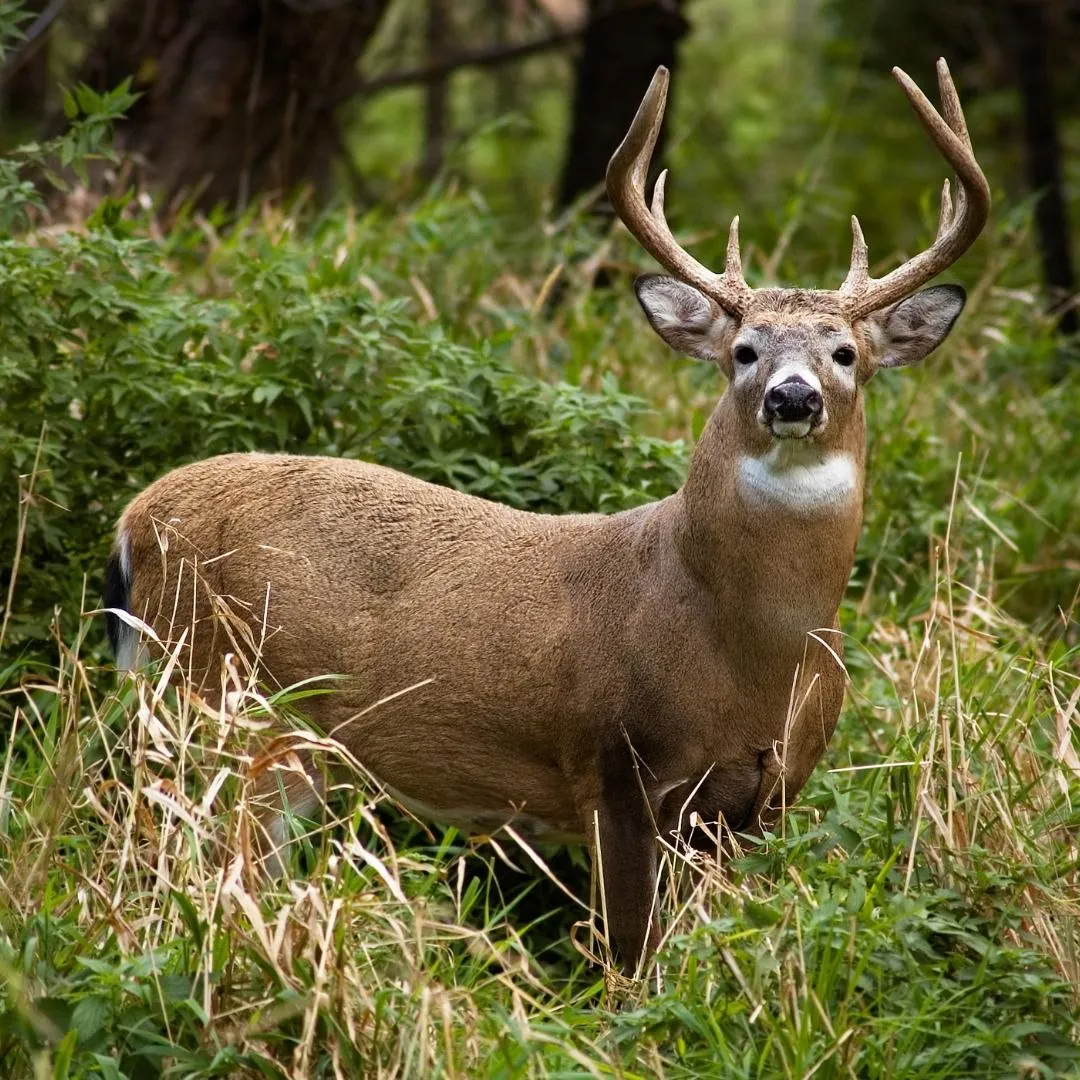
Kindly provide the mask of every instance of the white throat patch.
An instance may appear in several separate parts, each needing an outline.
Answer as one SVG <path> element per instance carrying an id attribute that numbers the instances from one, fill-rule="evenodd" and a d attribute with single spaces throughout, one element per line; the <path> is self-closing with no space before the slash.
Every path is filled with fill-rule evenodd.
<path id="1" fill-rule="evenodd" d="M 854 497 L 857 479 L 854 459 L 847 453 L 824 454 L 811 445 L 792 441 L 774 446 L 760 457 L 742 456 L 739 463 L 738 486 L 744 499 L 751 503 L 771 502 L 795 511 L 811 512 L 846 508 Z"/>

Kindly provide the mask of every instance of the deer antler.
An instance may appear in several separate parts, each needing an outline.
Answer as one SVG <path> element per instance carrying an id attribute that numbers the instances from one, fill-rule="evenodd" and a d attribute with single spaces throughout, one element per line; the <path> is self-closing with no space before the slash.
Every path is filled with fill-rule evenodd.
<path id="1" fill-rule="evenodd" d="M 910 294 L 958 260 L 980 234 L 988 218 L 991 199 L 989 185 L 975 157 L 960 102 L 945 59 L 937 61 L 937 72 L 944 119 L 915 83 L 897 66 L 892 70 L 931 139 L 955 171 L 958 181 L 958 191 L 955 206 L 952 201 L 948 179 L 944 182 L 937 233 L 930 247 L 878 280 L 869 277 L 867 247 L 858 219 L 852 216 L 853 245 L 849 272 L 838 292 L 852 321 L 884 308 Z"/>
<path id="2" fill-rule="evenodd" d="M 724 272 L 718 275 L 696 260 L 676 242 L 664 217 L 664 194 L 667 171 L 662 172 L 656 181 L 651 208 L 646 204 L 644 190 L 647 173 L 664 115 L 669 79 L 668 68 L 659 66 L 626 135 L 610 160 L 605 174 L 608 196 L 618 215 L 638 242 L 663 266 L 682 281 L 695 287 L 737 318 L 745 314 L 753 293 L 742 274 L 737 215 L 731 222 Z"/>
<path id="3" fill-rule="evenodd" d="M 838 293 L 851 322 L 882 309 L 913 292 L 959 259 L 981 232 L 988 218 L 991 198 L 989 186 L 975 157 L 959 99 L 945 60 L 939 58 L 937 70 L 944 119 L 908 75 L 895 66 L 893 72 L 930 137 L 957 174 L 959 184 L 956 202 L 952 201 L 949 180 L 944 181 L 937 234 L 931 247 L 879 279 L 870 278 L 867 246 L 857 217 L 852 217 L 853 246 L 849 271 Z M 610 160 L 606 175 L 608 195 L 617 213 L 632 234 L 659 263 L 677 277 L 701 291 L 738 319 L 745 315 L 754 293 L 742 275 L 737 216 L 731 222 L 724 272 L 716 275 L 684 250 L 673 237 L 664 215 L 665 169 L 656 181 L 651 209 L 645 202 L 644 184 L 664 115 L 669 79 L 668 69 L 658 68 L 628 132 Z"/>

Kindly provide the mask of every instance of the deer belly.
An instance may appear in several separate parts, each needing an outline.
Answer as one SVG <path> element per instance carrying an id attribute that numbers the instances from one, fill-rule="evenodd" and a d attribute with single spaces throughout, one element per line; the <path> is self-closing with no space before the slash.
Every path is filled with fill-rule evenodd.
<path id="1" fill-rule="evenodd" d="M 579 843 L 585 841 L 579 827 L 566 819 L 552 820 L 552 816 L 543 817 L 507 806 L 505 810 L 490 808 L 435 805 L 407 795 L 389 784 L 383 783 L 383 787 L 392 798 L 420 819 L 453 827 L 468 835 L 492 835 L 507 825 L 527 839 L 553 843 Z"/>

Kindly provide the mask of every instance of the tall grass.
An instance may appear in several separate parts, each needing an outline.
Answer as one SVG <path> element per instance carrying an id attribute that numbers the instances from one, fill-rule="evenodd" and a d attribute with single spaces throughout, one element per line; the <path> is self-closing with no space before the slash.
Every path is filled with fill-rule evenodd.
<path id="1" fill-rule="evenodd" d="M 41 223 L 26 170 L 105 151 L 108 125 L 128 100 L 123 92 L 78 103 L 87 113 L 68 136 L 0 162 L 4 222 L 33 228 L 0 243 L 0 600 L 0 1077 L 857 1077 L 1058 1076 L 1080 1072 L 1080 747 L 1080 456 L 1076 440 L 1080 371 L 1056 380 L 1057 345 L 1031 294 L 1023 212 L 1008 212 L 964 264 L 973 299 L 948 345 L 916 371 L 882 375 L 869 388 L 871 435 L 866 526 L 842 617 L 851 690 L 828 754 L 775 835 L 749 840 L 724 864 L 665 852 L 662 950 L 646 981 L 629 983 L 612 972 L 594 913 L 595 893 L 582 852 L 533 849 L 511 831 L 473 840 L 414 821 L 355 769 L 329 796 L 325 821 L 297 820 L 287 873 L 269 883 L 252 868 L 253 776 L 307 742 L 332 762 L 341 750 L 301 727 L 265 748 L 267 731 L 302 710 L 304 689 L 268 697 L 246 684 L 216 710 L 151 671 L 120 681 L 104 654 L 98 570 L 119 506 L 151 477 L 184 460 L 231 448 L 298 449 L 374 458 L 468 490 L 543 511 L 618 508 L 670 492 L 719 389 L 711 368 L 672 357 L 648 330 L 629 293 L 630 276 L 647 262 L 618 229 L 603 235 L 574 212 L 543 228 L 512 226 L 452 183 L 402 211 L 331 212 L 301 229 L 294 214 L 262 206 L 225 233 L 205 219 L 182 220 L 166 234 L 134 202 L 104 201 L 87 220 Z M 812 284 L 840 257 L 841 219 L 857 204 L 876 249 L 912 245 L 931 227 L 908 202 L 940 172 L 894 88 L 829 60 L 830 24 L 798 22 L 812 5 L 709 2 L 697 9 L 673 117 L 674 215 L 710 229 L 723 202 L 747 215 L 748 272 Z M 530 161 L 552 158 L 558 95 L 545 91 L 535 112 L 547 130 L 527 146 Z M 1010 165 L 984 146 L 996 98 L 970 109 L 976 144 L 996 177 Z M 484 166 L 482 136 L 471 167 L 498 188 L 523 157 Z M 522 211 L 544 195 L 531 175 L 508 188 Z M 400 106 L 376 106 L 400 153 Z M 703 259 L 721 251 L 723 227 L 695 238 Z M 17 8 L 7 5 L 0 40 L 10 39 Z"/>
<path id="2" fill-rule="evenodd" d="M 669 852 L 662 960 L 645 986 L 628 985 L 582 958 L 605 954 L 591 932 L 586 877 L 555 886 L 549 861 L 510 832 L 472 843 L 402 824 L 360 775 L 347 797 L 331 796 L 328 823 L 296 822 L 293 861 L 283 881 L 258 881 L 246 859 L 255 738 L 282 707 L 251 690 L 214 712 L 143 674 L 114 688 L 74 645 L 58 644 L 58 669 L 47 679 L 6 675 L 13 724 L 0 778 L 4 1007 L 0 1053 L 8 1075 L 362 1076 L 589 1075 L 1053 1075 L 1074 1061 L 1080 942 L 1075 800 L 1080 772 L 1071 730 L 1080 696 L 1073 651 L 1057 654 L 970 585 L 981 556 L 965 547 L 958 513 L 918 617 L 904 624 L 854 611 L 853 695 L 827 762 L 778 835 L 747 844 L 728 867 Z M 519 917 L 517 894 L 542 888 L 555 910 L 536 927 Z M 520 868 L 500 879 L 493 859 Z M 288 742 L 278 745 L 278 763 L 288 768 Z"/>

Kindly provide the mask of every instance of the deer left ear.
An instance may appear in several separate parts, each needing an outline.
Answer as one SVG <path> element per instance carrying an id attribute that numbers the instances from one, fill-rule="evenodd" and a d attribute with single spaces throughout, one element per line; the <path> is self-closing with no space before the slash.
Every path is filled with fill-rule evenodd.
<path id="1" fill-rule="evenodd" d="M 878 366 L 887 368 L 905 366 L 920 361 L 941 344 L 950 332 L 966 301 L 966 292 L 962 287 L 955 285 L 943 285 L 925 289 L 869 317 L 874 351 Z"/>

